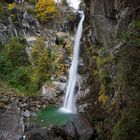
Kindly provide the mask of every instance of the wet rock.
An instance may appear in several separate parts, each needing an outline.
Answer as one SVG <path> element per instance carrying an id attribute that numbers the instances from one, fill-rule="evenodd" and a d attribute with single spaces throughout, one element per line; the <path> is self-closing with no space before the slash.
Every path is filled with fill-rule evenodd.
<path id="1" fill-rule="evenodd" d="M 73 118 L 70 122 L 65 125 L 64 130 L 72 137 L 79 140 L 93 140 L 95 131 L 94 130 L 93 128 L 85 117 L 77 116 Z"/>

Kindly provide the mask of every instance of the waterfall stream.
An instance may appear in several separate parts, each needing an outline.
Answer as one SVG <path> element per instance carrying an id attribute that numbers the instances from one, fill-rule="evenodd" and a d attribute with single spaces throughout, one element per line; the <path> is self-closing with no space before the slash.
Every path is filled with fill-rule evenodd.
<path id="1" fill-rule="evenodd" d="M 79 55 L 80 43 L 82 34 L 83 26 L 84 17 L 85 17 L 83 12 L 80 11 L 81 19 L 79 23 L 75 39 L 74 49 L 73 58 L 69 73 L 69 77 L 67 89 L 64 102 L 63 107 L 62 106 L 61 111 L 72 113 L 76 113 L 76 112 L 77 108 L 76 110 L 75 99 L 75 89 L 77 78 L 77 71 L 78 67 Z"/>

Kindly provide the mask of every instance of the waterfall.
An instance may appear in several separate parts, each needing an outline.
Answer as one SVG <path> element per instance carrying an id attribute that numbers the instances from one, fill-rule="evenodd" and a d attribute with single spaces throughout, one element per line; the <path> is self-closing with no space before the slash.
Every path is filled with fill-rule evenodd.
<path id="1" fill-rule="evenodd" d="M 73 58 L 69 73 L 69 77 L 67 89 L 64 102 L 63 107 L 62 106 L 61 111 L 72 113 L 76 113 L 75 97 L 74 91 L 75 93 L 75 88 L 77 77 L 78 62 L 79 58 L 79 54 L 80 42 L 82 34 L 83 26 L 84 17 L 85 17 L 83 12 L 80 11 L 81 19 L 79 23 L 75 39 L 74 49 Z"/>

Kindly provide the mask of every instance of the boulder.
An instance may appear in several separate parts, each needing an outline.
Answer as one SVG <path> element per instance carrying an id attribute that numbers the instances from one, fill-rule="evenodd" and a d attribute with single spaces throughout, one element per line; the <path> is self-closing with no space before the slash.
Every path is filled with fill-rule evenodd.
<path id="1" fill-rule="evenodd" d="M 81 116 L 77 116 L 75 117 L 69 122 L 65 125 L 64 129 L 69 135 L 75 139 L 82 140 L 93 140 L 94 138 L 94 134 L 95 132 L 93 128 L 85 117 Z"/>
<path id="2" fill-rule="evenodd" d="M 26 110 L 22 112 L 22 115 L 27 118 L 28 118 L 32 115 L 31 114 L 29 110 Z"/>
<path id="3" fill-rule="evenodd" d="M 0 115 L 0 140 L 18 140 L 23 136 L 24 130 L 24 126 L 22 118 L 20 116 L 20 109 L 17 107 L 11 107 L 7 109 L 4 113 Z"/>
<path id="4" fill-rule="evenodd" d="M 63 129 L 63 128 L 56 126 L 52 126 L 52 127 L 48 129 L 44 128 L 33 128 L 28 132 L 26 136 L 26 140 L 74 140 L 68 135 L 67 134 Z"/>
<path id="5" fill-rule="evenodd" d="M 66 86 L 66 83 L 55 81 L 51 84 L 53 85 L 47 85 L 47 84 L 42 87 L 42 95 L 46 97 L 49 102 L 53 102 L 58 100 L 60 96 L 64 94 Z"/>

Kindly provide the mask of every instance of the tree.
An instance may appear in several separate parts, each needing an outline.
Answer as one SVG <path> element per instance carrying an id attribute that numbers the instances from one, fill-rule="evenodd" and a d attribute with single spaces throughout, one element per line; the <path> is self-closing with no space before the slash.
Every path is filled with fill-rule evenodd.
<path id="1" fill-rule="evenodd" d="M 29 64 L 28 61 L 27 55 L 25 49 L 26 45 L 25 47 L 25 41 L 22 37 L 17 39 L 18 38 L 11 37 L 13 38 L 10 38 L 8 43 L 5 47 L 5 49 L 8 59 L 12 62 L 13 66 L 18 66 L 27 65 Z"/>
<path id="2" fill-rule="evenodd" d="M 48 20 L 49 19 L 51 19 L 55 17 L 56 14 L 57 16 L 58 11 L 56 5 L 55 6 L 55 1 L 53 0 L 38 0 L 37 4 L 35 5 L 36 11 L 37 14 L 36 14 L 40 21 L 44 22 Z"/>

